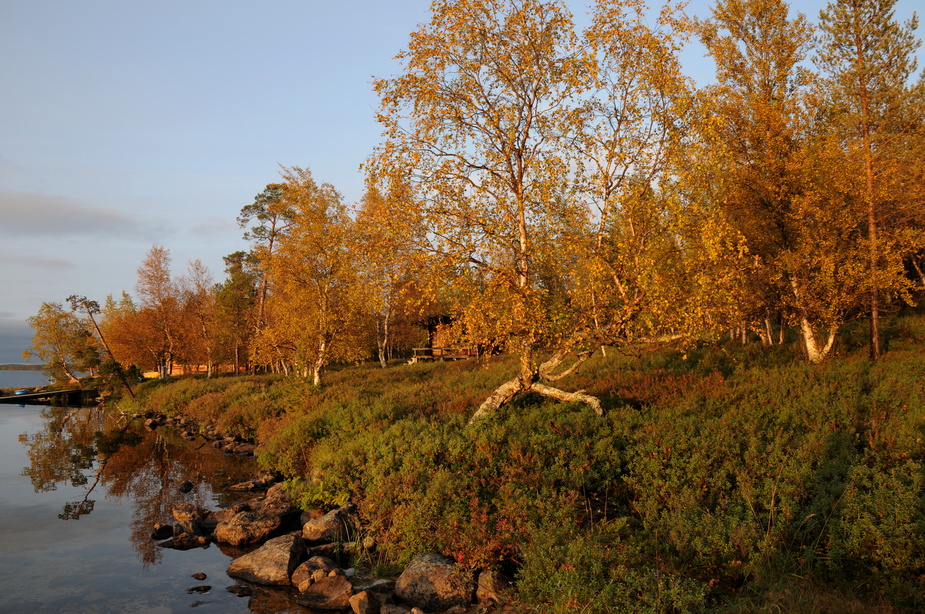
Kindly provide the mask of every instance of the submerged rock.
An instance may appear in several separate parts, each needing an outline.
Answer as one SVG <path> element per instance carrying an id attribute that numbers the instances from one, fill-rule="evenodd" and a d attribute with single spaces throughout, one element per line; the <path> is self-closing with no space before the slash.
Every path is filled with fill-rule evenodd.
<path id="1" fill-rule="evenodd" d="M 187 533 L 183 533 L 175 537 L 166 541 L 156 544 L 160 547 L 181 550 L 187 550 L 195 548 L 204 548 L 209 546 L 210 542 L 206 537 L 199 535 L 192 535 Z"/>
<path id="2" fill-rule="evenodd" d="M 326 576 L 313 584 L 295 601 L 300 605 L 312 608 L 326 610 L 343 610 L 351 607 L 350 600 L 354 593 L 350 581 L 343 575 Z"/>

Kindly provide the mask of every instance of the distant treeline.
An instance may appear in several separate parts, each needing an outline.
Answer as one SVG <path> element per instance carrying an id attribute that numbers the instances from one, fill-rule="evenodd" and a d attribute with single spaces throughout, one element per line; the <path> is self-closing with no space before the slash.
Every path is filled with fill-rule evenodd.
<path id="1" fill-rule="evenodd" d="M 18 371 L 22 370 L 35 371 L 39 371 L 43 369 L 42 365 L 15 364 L 4 364 L 0 366 L 0 370 L 14 370 Z"/>

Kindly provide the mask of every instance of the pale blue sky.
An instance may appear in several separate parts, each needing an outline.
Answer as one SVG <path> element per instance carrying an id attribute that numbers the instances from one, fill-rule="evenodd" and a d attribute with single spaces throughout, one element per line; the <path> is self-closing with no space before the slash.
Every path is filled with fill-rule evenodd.
<path id="1" fill-rule="evenodd" d="M 157 0 L 0 0 L 0 288 L 0 363 L 16 362 L 30 335 L 25 318 L 36 313 L 42 301 L 60 301 L 75 292 L 103 302 L 107 294 L 134 293 L 137 266 L 153 243 L 171 250 L 175 275 L 183 274 L 190 259 L 200 259 L 220 281 L 224 255 L 246 247 L 234 217 L 265 185 L 278 179 L 279 165 L 309 167 L 317 180 L 332 182 L 351 203 L 363 193 L 359 166 L 379 140 L 380 129 L 373 119 L 378 102 L 371 88 L 372 78 L 393 75 L 399 67 L 392 57 L 403 48 L 416 25 L 430 19 L 427 0 Z M 696 48 L 685 55 L 687 72 L 702 82 L 711 79 L 712 67 Z M 823 2 L 815 0 L 797 5 L 814 20 Z M 689 7 L 691 13 L 706 17 L 709 2 L 698 0 Z M 898 13 L 907 18 L 916 1 L 899 0 Z M 585 2 L 568 2 L 576 16 L 585 13 Z"/>

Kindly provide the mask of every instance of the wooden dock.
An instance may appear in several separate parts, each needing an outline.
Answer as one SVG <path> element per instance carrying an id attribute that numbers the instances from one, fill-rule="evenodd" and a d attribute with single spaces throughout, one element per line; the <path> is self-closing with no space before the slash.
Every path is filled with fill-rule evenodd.
<path id="1" fill-rule="evenodd" d="M 0 403 L 17 404 L 36 404 L 85 405 L 94 403 L 99 396 L 99 391 L 75 389 L 65 390 L 41 389 L 19 394 L 0 396 Z"/>

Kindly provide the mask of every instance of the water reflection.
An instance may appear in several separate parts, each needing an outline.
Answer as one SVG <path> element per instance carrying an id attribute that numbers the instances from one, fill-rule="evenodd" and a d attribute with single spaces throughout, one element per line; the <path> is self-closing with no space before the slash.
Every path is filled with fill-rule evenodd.
<path id="1" fill-rule="evenodd" d="M 76 520 L 93 512 L 97 497 L 130 501 L 133 507 L 130 542 L 145 567 L 161 560 L 163 552 L 150 537 L 154 524 L 173 522 L 172 509 L 183 503 L 212 508 L 228 503 L 233 496 L 222 492 L 227 485 L 249 479 L 255 471 L 254 460 L 227 456 L 215 450 L 203 440 L 188 442 L 172 429 L 165 427 L 152 431 L 146 429 L 140 421 L 112 413 L 101 407 L 70 408 L 64 407 L 48 407 L 42 412 L 43 428 L 38 432 L 20 435 L 19 439 L 26 447 L 30 463 L 22 472 L 31 482 L 35 492 L 53 491 L 62 483 L 85 489 L 83 499 L 64 503 L 59 519 Z M 191 490 L 180 487 L 187 481 L 195 485 Z"/>

